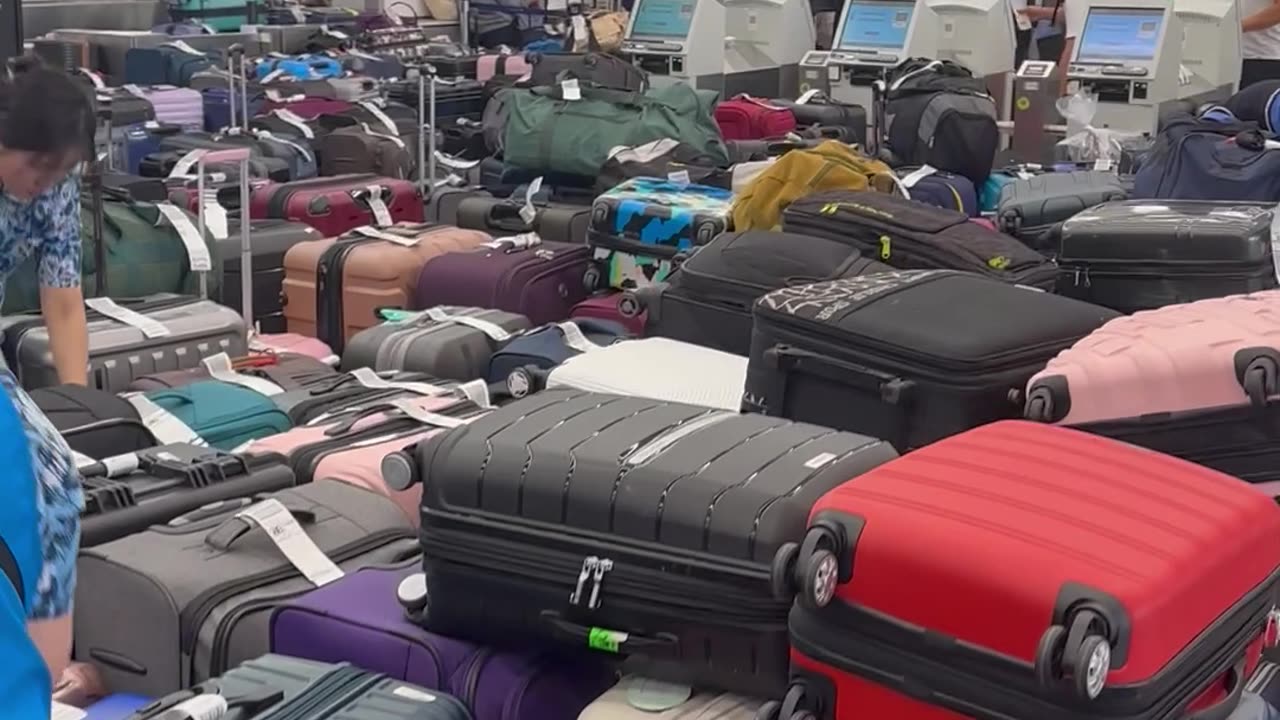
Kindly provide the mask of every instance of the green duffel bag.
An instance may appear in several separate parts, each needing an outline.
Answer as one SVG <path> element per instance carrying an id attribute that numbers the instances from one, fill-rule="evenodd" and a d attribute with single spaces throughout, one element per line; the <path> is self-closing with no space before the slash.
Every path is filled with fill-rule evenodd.
<path id="1" fill-rule="evenodd" d="M 504 161 L 510 166 L 537 172 L 555 172 L 587 177 L 596 177 L 615 147 L 634 147 L 666 137 L 691 146 L 721 164 L 728 165 L 727 150 L 711 114 L 718 94 L 712 91 L 694 90 L 683 83 L 639 93 L 589 87 L 580 88 L 581 100 L 564 100 L 561 86 L 503 90 L 502 101 L 507 115 L 503 132 Z"/>
<path id="2" fill-rule="evenodd" d="M 195 295 L 199 293 L 199 275 L 191 271 L 187 250 L 177 230 L 154 204 L 128 200 L 108 192 L 104 203 L 103 226 L 104 254 L 107 271 L 107 291 L 114 298 L 138 297 L 163 292 Z M 1 314 L 8 315 L 39 309 L 37 256 L 33 254 L 7 280 Z M 93 222 L 92 205 L 86 193 L 81 202 L 82 287 L 86 297 L 96 297 L 98 274 L 92 240 Z M 208 275 L 208 289 L 211 297 L 216 297 L 221 268 L 212 236 L 206 232 L 205 243 L 213 263 L 213 270 Z"/>

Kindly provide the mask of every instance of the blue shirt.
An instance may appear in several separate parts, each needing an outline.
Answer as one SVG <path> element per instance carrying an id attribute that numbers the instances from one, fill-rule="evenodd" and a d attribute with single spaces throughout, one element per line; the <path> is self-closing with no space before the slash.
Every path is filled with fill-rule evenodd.
<path id="1" fill-rule="evenodd" d="M 0 305 L 4 300 L 5 279 L 34 253 L 38 258 L 39 283 L 41 287 L 64 288 L 79 287 L 81 279 L 80 199 L 79 176 L 72 174 L 60 183 L 29 202 L 20 202 L 0 192 Z"/>

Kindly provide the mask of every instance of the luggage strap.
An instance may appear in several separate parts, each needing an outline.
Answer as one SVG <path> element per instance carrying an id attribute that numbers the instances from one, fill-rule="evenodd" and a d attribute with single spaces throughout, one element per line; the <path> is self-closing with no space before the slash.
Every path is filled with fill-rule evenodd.
<path id="1" fill-rule="evenodd" d="M 459 385 L 450 387 L 433 385 L 429 383 L 412 381 L 394 381 L 381 377 L 374 371 L 368 368 L 357 368 L 348 374 L 362 386 L 372 389 L 400 389 L 424 396 L 438 396 L 456 392 L 482 407 L 492 407 L 487 385 L 481 380 L 475 380 Z"/>
<path id="2" fill-rule="evenodd" d="M 161 445 L 185 443 L 202 447 L 209 446 L 196 432 L 177 417 L 142 394 L 138 393 L 122 396 L 137 410 L 145 427 Z"/>

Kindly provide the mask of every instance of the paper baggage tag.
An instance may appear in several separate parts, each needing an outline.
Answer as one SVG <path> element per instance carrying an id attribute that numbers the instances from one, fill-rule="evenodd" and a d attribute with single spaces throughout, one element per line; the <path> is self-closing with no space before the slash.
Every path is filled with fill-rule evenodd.
<path id="1" fill-rule="evenodd" d="M 278 499 L 270 498 L 237 513 L 236 517 L 252 522 L 260 527 L 288 560 L 317 588 L 344 577 L 342 570 L 320 550 L 289 511 Z"/>
<path id="2" fill-rule="evenodd" d="M 810 89 L 802 94 L 797 98 L 796 103 L 802 105 L 808 103 L 821 94 L 821 91 L 817 89 Z"/>
<path id="3" fill-rule="evenodd" d="M 126 454 L 109 457 L 102 460 L 101 463 L 106 470 L 107 477 L 113 478 L 124 477 L 138 470 L 141 465 L 141 460 L 136 453 L 126 453 Z M 164 459 L 177 459 L 170 456 Z M 169 455 L 166 453 L 161 453 L 161 455 Z"/>
<path id="4" fill-rule="evenodd" d="M 1108 172 L 1113 169 L 1113 163 L 1110 158 L 1100 157 L 1093 163 L 1093 171 Z"/>
<path id="5" fill-rule="evenodd" d="M 426 396 L 438 396 L 452 392 L 449 388 L 433 385 L 429 383 L 408 381 L 403 382 L 388 380 L 379 376 L 376 372 L 368 368 L 357 368 L 348 374 L 362 386 L 372 389 L 400 389 Z"/>
<path id="6" fill-rule="evenodd" d="M 305 14 L 302 9 L 296 6 L 290 6 L 289 10 L 296 24 L 305 24 L 306 20 Z"/>
<path id="7" fill-rule="evenodd" d="M 178 40 L 164 44 L 173 47 L 185 53 L 193 55 L 200 56 L 204 54 L 192 47 L 184 41 Z"/>
<path id="8" fill-rule="evenodd" d="M 115 301 L 105 297 L 98 297 L 94 298 L 86 298 L 83 303 L 91 309 L 120 323 L 134 327 L 141 331 L 147 338 L 152 339 L 171 335 L 170 330 L 162 324 L 141 314 L 118 305 Z"/>
<path id="9" fill-rule="evenodd" d="M 225 240 L 229 238 L 227 211 L 217 202 L 216 192 L 207 193 L 200 203 L 207 231 L 216 239 Z"/>
<path id="10" fill-rule="evenodd" d="M 85 68 L 78 68 L 77 71 L 88 78 L 96 90 L 102 90 L 107 88 L 106 84 L 98 74 Z"/>
<path id="11" fill-rule="evenodd" d="M 668 181 L 674 184 L 682 186 L 686 186 L 692 183 L 688 170 L 678 170 L 668 173 Z"/>
<path id="12" fill-rule="evenodd" d="M 367 100 L 356 103 L 370 112 L 378 121 L 384 125 L 392 135 L 398 137 L 399 133 L 399 129 L 394 121 L 376 103 Z"/>
<path id="13" fill-rule="evenodd" d="M 458 387 L 457 391 L 473 403 L 482 408 L 491 408 L 493 407 L 487 384 L 483 379 L 477 379 L 463 384 Z"/>
<path id="14" fill-rule="evenodd" d="M 429 411 L 424 410 L 416 405 L 412 400 L 403 399 L 391 402 L 391 405 L 412 419 L 423 424 L 445 428 L 452 428 L 467 424 L 466 420 L 460 418 L 452 417 Z"/>
<path id="15" fill-rule="evenodd" d="M 277 69 L 270 72 L 262 78 L 261 83 L 270 83 L 279 80 L 286 72 L 282 69 Z"/>
<path id="16" fill-rule="evenodd" d="M 170 203 L 159 203 L 155 206 L 161 213 L 175 228 L 187 251 L 190 270 L 194 272 L 207 272 L 213 269 L 212 262 L 208 247 L 197 228 L 188 215 L 176 206 Z M 225 209 L 223 215 L 223 226 L 224 238 L 226 231 Z M 208 225 L 208 217 L 205 224 Z"/>
<path id="17" fill-rule="evenodd" d="M 570 321 L 556 324 L 563 333 L 566 345 L 572 349 L 582 353 L 590 352 L 596 350 L 602 349 L 604 347 L 593 342 L 586 337 L 576 323 Z"/>
<path id="18" fill-rule="evenodd" d="M 207 151 L 200 148 L 189 152 L 180 158 L 175 164 L 169 175 L 169 178 L 183 178 L 189 176 L 198 163 L 200 159 Z"/>
<path id="19" fill-rule="evenodd" d="M 500 326 L 473 316 L 454 315 L 438 307 L 423 311 L 424 315 L 435 322 L 461 324 L 479 330 L 496 342 L 505 342 L 513 336 Z"/>
<path id="20" fill-rule="evenodd" d="M 305 160 L 311 163 L 314 159 L 310 151 L 305 147 L 286 138 L 276 136 L 266 130 L 252 131 L 255 137 L 284 144 L 295 149 Z"/>
<path id="21" fill-rule="evenodd" d="M 305 120 L 296 114 L 286 109 L 277 109 L 272 114 L 292 127 L 296 128 L 303 137 L 309 140 L 315 139 L 314 131 L 306 124 Z M 268 91 L 269 93 L 274 91 Z"/>
<path id="22" fill-rule="evenodd" d="M 903 177 L 900 181 L 902 185 L 908 188 L 912 188 L 922 179 L 937 172 L 937 170 L 931 166 L 926 164 Z"/>
<path id="23" fill-rule="evenodd" d="M 580 14 L 574 14 L 571 19 L 572 27 L 575 43 L 587 42 L 589 35 L 585 18 Z"/>
<path id="24" fill-rule="evenodd" d="M 161 125 L 159 122 L 153 120 L 151 121 L 146 121 L 144 124 L 144 128 L 147 130 L 156 130 L 160 129 Z"/>
<path id="25" fill-rule="evenodd" d="M 379 61 L 380 59 L 376 55 L 358 50 L 354 49 L 347 52 L 350 56 L 372 61 Z"/>
<path id="26" fill-rule="evenodd" d="M 577 79 L 568 79 L 561 82 L 561 87 L 563 100 L 568 101 L 578 101 L 582 99 L 581 90 Z"/>
<path id="27" fill-rule="evenodd" d="M 141 99 L 145 99 L 145 93 L 137 84 L 126 84 L 121 88 L 131 95 Z"/>
<path id="28" fill-rule="evenodd" d="M 401 685 L 392 691 L 394 695 L 419 702 L 425 703 L 436 702 L 437 696 L 417 688 L 405 685 Z"/>
<path id="29" fill-rule="evenodd" d="M 380 230 L 370 226 L 364 226 L 353 229 L 353 232 L 369 238 L 382 240 L 400 245 L 406 247 L 412 247 L 417 245 L 419 241 L 419 237 L 407 237 L 393 233 Z"/>
<path id="30" fill-rule="evenodd" d="M 326 25 L 321 25 L 321 32 L 325 34 L 340 40 L 346 40 L 350 38 L 346 33 L 336 30 L 331 29 Z"/>
<path id="31" fill-rule="evenodd" d="M 229 356 L 225 352 L 206 358 L 201 362 L 213 379 L 223 382 L 239 385 L 268 397 L 278 395 L 284 392 L 283 388 L 265 379 L 238 373 L 234 370 Z"/>
<path id="32" fill-rule="evenodd" d="M 88 456 L 73 449 L 71 449 L 72 457 L 77 469 L 80 470 L 98 463 L 98 461 Z"/>
<path id="33" fill-rule="evenodd" d="M 368 203 L 377 225 L 384 227 L 394 224 L 390 211 L 386 204 L 381 197 L 381 187 L 376 185 L 372 185 L 367 188 L 369 193 L 368 198 Z"/>
<path id="34" fill-rule="evenodd" d="M 393 141 L 400 149 L 407 149 L 407 147 L 403 140 L 396 136 L 373 130 L 368 124 L 362 123 L 361 128 L 368 134 L 372 136 L 384 138 Z"/>
<path id="35" fill-rule="evenodd" d="M 136 408 L 145 427 L 160 444 L 189 444 L 207 448 L 207 443 L 193 430 L 178 418 L 140 393 L 131 393 L 121 396 Z"/>
<path id="36" fill-rule="evenodd" d="M 479 165 L 481 161 L 477 160 L 472 161 L 456 158 L 448 155 L 437 149 L 435 155 L 438 162 L 447 168 L 455 170 L 468 170 Z"/>
<path id="37" fill-rule="evenodd" d="M 1015 23 L 1018 30 L 1024 32 L 1032 30 L 1032 22 L 1025 12 L 1015 11 L 1014 13 Z"/>
<path id="38" fill-rule="evenodd" d="M 542 241 L 539 235 L 531 232 L 507 237 L 499 238 L 487 243 L 481 244 L 485 247 L 502 250 L 519 250 L 531 248 L 540 245 Z"/>
<path id="39" fill-rule="evenodd" d="M 540 175 L 532 181 L 526 189 L 524 196 L 524 202 L 519 211 L 519 216 L 525 224 L 532 225 L 537 218 L 537 209 L 534 204 L 533 200 L 541 190 L 543 179 Z"/>

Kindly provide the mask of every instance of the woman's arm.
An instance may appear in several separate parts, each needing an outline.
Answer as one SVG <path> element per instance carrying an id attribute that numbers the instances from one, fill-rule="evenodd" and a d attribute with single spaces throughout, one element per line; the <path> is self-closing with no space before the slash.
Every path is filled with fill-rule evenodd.
<path id="1" fill-rule="evenodd" d="M 1280 23 L 1280 0 L 1272 0 L 1272 4 L 1244 18 L 1242 22 L 1242 30 L 1245 32 L 1251 32 L 1263 30 L 1270 28 Z"/>
<path id="2" fill-rule="evenodd" d="M 81 282 L 80 200 L 78 179 L 74 176 L 67 179 L 44 200 L 48 205 L 41 217 L 39 256 L 40 301 L 50 340 L 50 348 L 59 379 L 63 383 L 87 385 L 88 365 L 88 349 L 87 326 Z"/>
<path id="3" fill-rule="evenodd" d="M 88 385 L 88 348 L 87 325 L 83 294 L 80 287 L 65 288 L 42 286 L 40 290 L 41 308 L 49 334 L 51 350 L 59 381 L 65 384 Z"/>

